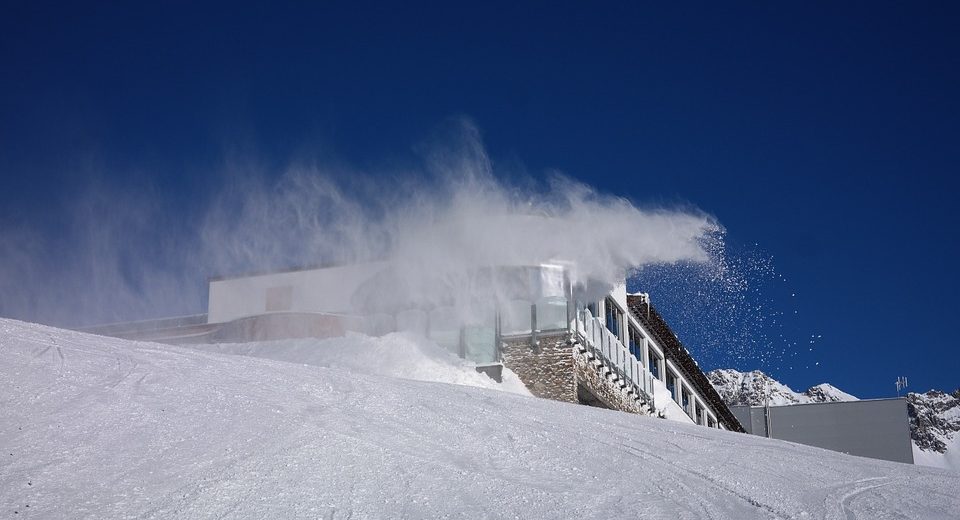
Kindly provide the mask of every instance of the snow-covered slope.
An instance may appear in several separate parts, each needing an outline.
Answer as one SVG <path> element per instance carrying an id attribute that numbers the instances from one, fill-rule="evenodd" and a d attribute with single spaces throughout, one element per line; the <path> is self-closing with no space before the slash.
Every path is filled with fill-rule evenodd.
<path id="1" fill-rule="evenodd" d="M 766 392 L 769 392 L 770 398 L 769 404 L 773 406 L 809 403 L 846 401 L 858 400 L 855 396 L 846 393 L 827 383 L 816 385 L 801 393 L 797 392 L 761 371 L 742 372 L 732 369 L 717 369 L 707 373 L 708 378 L 714 387 L 728 405 L 750 405 L 755 406 L 764 405 Z"/>
<path id="2" fill-rule="evenodd" d="M 960 471 L 960 388 L 951 394 L 933 390 L 923 393 L 908 393 L 908 409 L 911 419 L 911 433 L 913 438 L 915 463 L 929 466 L 940 467 Z"/>
<path id="3" fill-rule="evenodd" d="M 378 338 L 355 333 L 348 333 L 345 337 L 325 339 L 309 338 L 260 342 L 186 345 L 191 348 L 211 352 L 242 355 L 351 371 L 368 374 L 480 387 L 507 391 L 524 395 L 531 395 L 516 375 L 507 368 L 503 368 L 503 383 L 497 383 L 484 374 L 479 373 L 463 359 L 421 336 L 409 333 L 392 333 Z"/>
<path id="4" fill-rule="evenodd" d="M 957 518 L 960 514 L 960 475 L 942 470 L 866 459 L 784 442 L 480 388 L 368 375 L 347 370 L 98 337 L 0 319 L 0 510 L 6 518 L 615 518 Z"/>

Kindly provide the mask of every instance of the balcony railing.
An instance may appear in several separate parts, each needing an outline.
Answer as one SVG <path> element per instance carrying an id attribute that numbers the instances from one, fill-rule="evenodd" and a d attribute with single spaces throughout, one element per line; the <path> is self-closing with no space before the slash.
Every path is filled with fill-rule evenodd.
<path id="1" fill-rule="evenodd" d="M 575 326 L 577 334 L 587 352 L 591 354 L 594 360 L 599 361 L 598 366 L 607 371 L 611 378 L 627 391 L 633 393 L 654 409 L 654 396 L 653 376 L 643 365 L 641 361 L 636 359 L 616 336 L 606 327 L 601 319 L 593 316 L 589 310 L 583 309 L 578 312 Z"/>

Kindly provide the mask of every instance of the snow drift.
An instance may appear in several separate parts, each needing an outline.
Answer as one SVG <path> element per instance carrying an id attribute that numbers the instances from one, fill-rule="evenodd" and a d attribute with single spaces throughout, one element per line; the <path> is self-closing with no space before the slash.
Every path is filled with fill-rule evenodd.
<path id="1" fill-rule="evenodd" d="M 509 368 L 503 367 L 503 383 L 498 383 L 487 376 L 477 372 L 472 364 L 421 336 L 409 332 L 391 333 L 377 338 L 348 331 L 347 336 L 326 339 L 306 338 L 259 342 L 186 345 L 191 348 L 211 352 L 249 356 L 391 377 L 455 384 L 507 391 L 523 395 L 531 395 L 516 375 Z"/>
<path id="2" fill-rule="evenodd" d="M 31 518 L 621 518 L 957 518 L 960 514 L 960 475 L 941 470 L 858 458 L 806 446 L 478 388 L 376 376 L 339 369 L 100 337 L 0 319 L 0 456 L 0 509 L 6 517 Z"/>

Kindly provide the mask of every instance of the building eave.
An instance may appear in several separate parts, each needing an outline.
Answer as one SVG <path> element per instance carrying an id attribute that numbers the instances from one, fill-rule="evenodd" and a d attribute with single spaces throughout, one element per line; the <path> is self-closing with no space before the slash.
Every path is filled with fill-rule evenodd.
<path id="1" fill-rule="evenodd" d="M 646 299 L 638 295 L 627 295 L 628 311 L 638 320 L 664 350 L 664 354 L 680 369 L 699 394 L 717 413 L 719 421 L 729 430 L 745 433 L 745 429 L 736 418 L 689 353 L 663 318 Z"/>

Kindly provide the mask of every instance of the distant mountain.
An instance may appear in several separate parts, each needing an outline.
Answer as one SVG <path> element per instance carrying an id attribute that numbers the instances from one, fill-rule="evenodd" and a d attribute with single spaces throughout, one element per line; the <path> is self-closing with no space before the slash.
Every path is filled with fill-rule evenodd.
<path id="1" fill-rule="evenodd" d="M 936 390 L 932 390 L 925 393 L 910 393 L 906 395 L 915 464 L 939 467 L 960 471 L 960 388 L 951 394 Z M 766 392 L 770 395 L 771 406 L 859 400 L 854 396 L 844 392 L 827 383 L 816 385 L 801 393 L 795 391 L 759 370 L 743 372 L 732 369 L 718 369 L 707 373 L 708 378 L 728 406 L 746 405 L 759 406 L 764 404 Z"/>
<path id="2" fill-rule="evenodd" d="M 709 380 L 728 405 L 764 405 L 766 401 L 766 396 L 769 392 L 769 404 L 774 406 L 778 405 L 846 401 L 859 400 L 854 396 L 844 392 L 827 383 L 823 383 L 812 387 L 804 392 L 797 392 L 761 371 L 742 372 L 732 369 L 718 369 L 711 371 L 707 374 Z"/>

